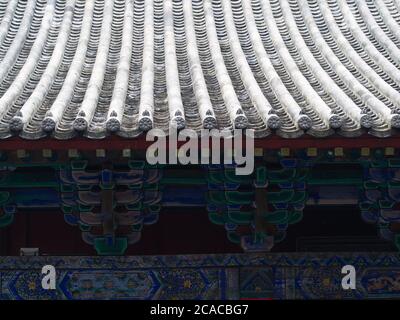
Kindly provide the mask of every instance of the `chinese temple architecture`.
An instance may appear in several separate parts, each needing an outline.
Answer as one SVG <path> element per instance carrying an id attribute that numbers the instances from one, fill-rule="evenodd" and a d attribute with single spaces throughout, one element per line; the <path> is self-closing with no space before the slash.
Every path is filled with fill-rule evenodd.
<path id="1" fill-rule="evenodd" d="M 400 297 L 400 73 L 400 0 L 0 0 L 0 299 L 355 299 Z M 168 133 L 170 128 L 183 129 L 255 130 L 255 169 L 251 175 L 236 175 L 235 164 L 207 165 L 149 164 L 145 153 L 152 142 L 146 140 L 146 133 L 155 128 Z M 57 290 L 42 290 L 40 269 L 48 263 L 57 268 Z M 341 267 L 350 264 L 357 269 L 357 290 L 343 290 Z M 38 248 L 33 257 L 24 248 Z"/>

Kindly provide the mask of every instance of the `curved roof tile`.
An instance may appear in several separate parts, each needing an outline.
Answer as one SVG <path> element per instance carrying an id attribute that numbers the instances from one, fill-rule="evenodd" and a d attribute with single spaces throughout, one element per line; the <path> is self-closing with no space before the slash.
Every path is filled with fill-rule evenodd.
<path id="1" fill-rule="evenodd" d="M 111 134 L 133 138 L 152 128 L 167 130 L 170 125 L 198 130 L 202 128 L 255 128 L 258 138 L 274 134 L 286 137 L 298 137 L 305 134 L 321 137 L 336 133 L 346 136 L 356 136 L 365 132 L 382 137 L 392 135 L 400 125 L 400 0 L 394 0 L 170 0 L 0 0 L 0 138 L 17 135 L 30 140 L 50 135 L 58 139 L 68 139 L 80 134 L 92 138 L 103 138 Z"/>

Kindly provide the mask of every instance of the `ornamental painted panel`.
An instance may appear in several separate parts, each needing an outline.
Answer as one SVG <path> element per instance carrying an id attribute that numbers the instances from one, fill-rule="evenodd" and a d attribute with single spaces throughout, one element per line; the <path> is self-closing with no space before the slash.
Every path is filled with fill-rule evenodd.
<path id="1" fill-rule="evenodd" d="M 157 299 L 166 299 L 170 300 L 181 299 L 194 299 L 198 300 L 207 299 L 231 299 L 238 298 L 238 273 L 236 269 L 228 268 L 208 268 L 184 269 L 138 270 L 109 270 L 89 269 L 68 271 L 57 269 L 57 290 L 44 290 L 41 286 L 41 275 L 40 270 L 27 270 L 1 271 L 1 299 L 30 300 L 64 299 L 73 300 L 106 300 L 115 299 L 121 300 L 142 299 L 146 300 Z"/>
<path id="2" fill-rule="evenodd" d="M 274 275 L 273 268 L 263 268 L 258 267 L 254 268 L 240 268 L 240 297 L 246 299 L 267 299 L 273 297 L 274 283 Z"/>
<path id="3" fill-rule="evenodd" d="M 62 294 L 60 290 L 44 290 L 41 285 L 42 277 L 40 270 L 6 270 L 4 271 L 0 271 L 1 279 L 1 299 L 22 300 L 54 300 L 63 298 Z M 60 274 L 61 278 L 62 274 Z"/>
<path id="4" fill-rule="evenodd" d="M 330 267 L 284 268 L 280 269 L 274 276 L 278 279 L 275 283 L 275 298 L 286 299 L 381 299 L 400 298 L 400 269 L 388 267 L 376 268 L 356 268 L 356 290 L 344 290 L 341 284 L 342 278 L 341 267 L 337 266 Z"/>
<path id="5" fill-rule="evenodd" d="M 96 299 L 94 300 L 113 299 L 119 300 L 128 299 L 153 299 L 160 287 L 160 283 L 157 278 L 154 272 L 150 271 L 130 271 L 124 272 L 120 271 L 100 270 L 87 271 L 79 271 L 67 272 L 60 285 L 61 290 L 67 299 L 80 300 Z"/>
<path id="6" fill-rule="evenodd" d="M 0 257 L 0 299 L 7 299 L 218 299 L 255 298 L 291 299 L 352 299 L 371 298 L 375 299 L 400 298 L 400 257 L 398 253 L 338 253 L 332 254 L 310 253 L 268 254 L 189 255 L 116 257 L 52 257 L 48 256 L 28 257 Z M 41 267 L 48 264 L 56 267 L 57 281 L 57 290 L 49 291 L 41 289 Z M 356 268 L 356 290 L 343 290 L 341 286 L 342 275 L 341 267 L 350 264 Z"/>
<path id="7" fill-rule="evenodd" d="M 341 267 L 337 266 L 331 266 L 333 267 L 305 268 L 296 269 L 294 273 L 294 299 L 355 299 L 362 298 L 363 294 L 360 290 L 343 290 L 341 283 L 344 276 L 341 272 Z M 355 287 L 359 289 L 359 286 Z"/>
<path id="8" fill-rule="evenodd" d="M 360 282 L 363 289 L 367 294 L 371 298 L 400 298 L 400 268 L 372 268 L 370 269 L 366 269 L 361 278 Z"/>

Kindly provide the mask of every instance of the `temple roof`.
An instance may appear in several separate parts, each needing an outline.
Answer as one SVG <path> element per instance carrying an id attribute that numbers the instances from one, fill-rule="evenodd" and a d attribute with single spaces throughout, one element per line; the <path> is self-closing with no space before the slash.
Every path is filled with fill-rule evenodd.
<path id="1" fill-rule="evenodd" d="M 152 128 L 167 130 L 170 125 L 198 130 L 216 128 L 222 129 L 243 128 L 254 129 L 258 137 L 277 135 L 285 137 L 299 137 L 305 134 L 320 137 L 336 134 L 351 137 L 365 133 L 385 137 L 395 134 L 400 126 L 400 0 L 155 0 L 0 0 L 0 138 L 18 135 L 29 140 L 49 136 L 64 140 L 81 135 L 91 138 L 103 138 L 112 134 L 133 138 Z"/>

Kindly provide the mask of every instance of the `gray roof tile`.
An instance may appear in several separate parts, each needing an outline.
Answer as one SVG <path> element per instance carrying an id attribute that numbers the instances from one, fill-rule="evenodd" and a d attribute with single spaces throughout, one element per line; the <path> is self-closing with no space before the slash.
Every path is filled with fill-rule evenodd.
<path id="1" fill-rule="evenodd" d="M 344 136 L 356 136 L 366 132 L 379 136 L 390 136 L 400 124 L 400 0 L 394 0 L 288 0 L 94 0 L 0 0 L 0 138 L 18 135 L 27 139 L 36 139 L 50 135 L 58 139 L 68 139 L 80 134 L 92 138 L 103 138 L 111 134 L 134 138 L 152 127 L 167 130 L 170 125 L 198 130 L 202 128 L 255 128 L 258 137 L 276 134 L 285 137 L 298 137 L 304 134 L 322 137 L 338 133 Z"/>

